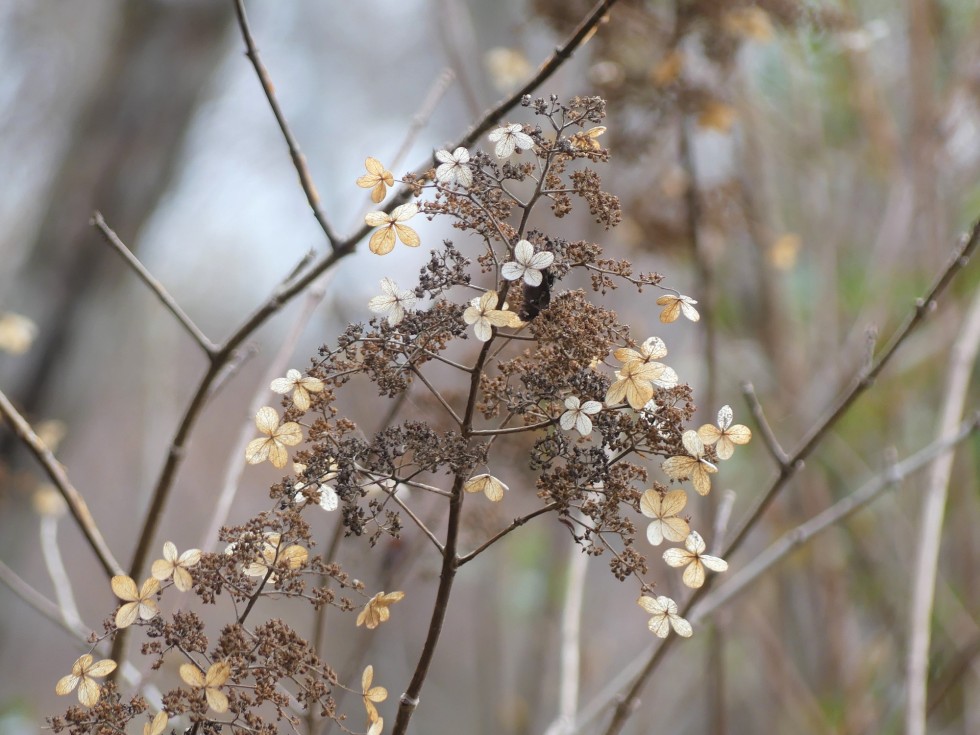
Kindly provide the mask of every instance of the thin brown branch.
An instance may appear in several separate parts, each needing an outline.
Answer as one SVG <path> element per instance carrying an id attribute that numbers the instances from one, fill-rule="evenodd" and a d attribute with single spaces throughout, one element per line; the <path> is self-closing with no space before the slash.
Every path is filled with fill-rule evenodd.
<path id="1" fill-rule="evenodd" d="M 276 98 L 274 85 L 261 59 L 249 26 L 243 0 L 233 0 L 236 14 L 242 37 L 246 47 L 246 54 L 253 66 L 267 100 L 288 147 L 289 153 L 299 178 L 300 184 L 315 217 L 331 246 L 335 251 L 341 244 L 320 206 L 320 198 L 314 183 L 305 158 Z"/>
<path id="2" fill-rule="evenodd" d="M 553 425 L 557 421 L 554 419 L 550 419 L 538 423 L 514 427 L 493 429 L 479 430 L 472 431 L 470 435 L 477 436 L 494 436 L 499 435 L 520 433 L 535 430 Z"/>
<path id="3" fill-rule="evenodd" d="M 441 555 L 446 551 L 436 536 L 425 524 L 408 506 L 404 501 L 397 497 L 396 489 L 397 485 L 389 490 L 389 496 L 410 518 L 425 536 L 430 540 Z"/>
<path id="4" fill-rule="evenodd" d="M 463 486 L 466 473 L 457 472 L 451 490 L 445 543 L 442 552 L 443 557 L 439 584 L 425 641 L 409 686 L 401 696 L 392 735 L 404 735 L 414 712 L 419 703 L 419 697 L 440 638 L 459 561 L 457 553 L 464 495 Z M 460 424 L 463 436 L 469 439 L 479 391 L 481 373 L 493 342 L 493 337 L 482 346 L 472 373 L 465 412 Z M 502 291 L 502 299 L 506 297 L 506 286 Z"/>
<path id="5" fill-rule="evenodd" d="M 410 369 L 430 391 L 430 392 L 445 409 L 459 426 L 463 426 L 463 421 L 438 390 L 427 380 L 422 372 L 412 364 L 408 364 Z"/>
<path id="6" fill-rule="evenodd" d="M 4 393 L 0 390 L 0 413 L 17 436 L 38 461 L 67 504 L 73 517 L 108 577 L 124 574 L 122 568 L 113 556 L 95 522 L 88 507 L 81 494 L 72 484 L 65 470 L 29 424 L 16 409 Z"/>
<path id="7" fill-rule="evenodd" d="M 776 462 L 780 470 L 788 469 L 790 460 L 788 455 L 778 442 L 772 429 L 767 420 L 759 399 L 751 382 L 744 382 L 742 386 L 742 392 L 752 415 L 755 420 L 764 444 Z"/>
<path id="8" fill-rule="evenodd" d="M 269 384 L 273 378 L 285 373 L 292 355 L 317 308 L 323 301 L 330 276 L 325 276 L 308 290 L 300 307 L 299 311 L 265 372 L 265 378 L 252 399 L 247 420 L 242 425 L 239 436 L 228 458 L 220 493 L 214 505 L 208 527 L 198 546 L 203 549 L 210 548 L 228 517 L 239 489 L 241 477 L 247 465 L 242 460 L 246 446 L 255 433 L 253 417 L 263 405 L 267 405 L 270 393 Z"/>
<path id="9" fill-rule="evenodd" d="M 217 347 L 197 326 L 176 302 L 164 287 L 145 267 L 111 228 L 106 223 L 101 212 L 95 211 L 90 223 L 99 230 L 105 240 L 123 259 L 126 263 L 153 292 L 168 311 L 172 314 L 210 359 L 214 359 Z"/>
<path id="10" fill-rule="evenodd" d="M 459 558 L 458 566 L 466 564 L 502 538 L 523 525 L 533 518 L 556 509 L 559 503 L 552 502 L 524 516 L 514 519 L 510 525 L 500 531 L 478 547 L 469 553 L 464 555 Z"/>
<path id="11" fill-rule="evenodd" d="M 330 605 L 324 604 L 314 612 L 313 629 L 311 639 L 317 658 L 323 661 L 327 623 L 327 615 Z M 344 537 L 344 519 L 342 513 L 338 513 L 332 530 L 329 544 L 320 557 L 322 563 L 324 567 L 334 563 L 341 543 Z M 314 735 L 317 731 L 317 723 L 318 713 L 316 708 L 310 706 L 305 713 L 306 731 L 307 735 Z M 328 587 L 329 579 L 324 587 Z"/>
<path id="12" fill-rule="evenodd" d="M 980 636 L 975 636 L 971 641 L 961 648 L 946 667 L 941 677 L 929 687 L 929 697 L 926 714 L 931 714 L 945 699 L 951 692 L 954 686 L 963 676 L 973 668 L 974 660 L 980 653 Z"/>

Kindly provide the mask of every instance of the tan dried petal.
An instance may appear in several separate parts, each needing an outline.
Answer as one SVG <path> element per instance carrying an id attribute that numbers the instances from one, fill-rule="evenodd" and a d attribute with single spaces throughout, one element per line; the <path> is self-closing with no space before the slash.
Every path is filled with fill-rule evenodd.
<path id="1" fill-rule="evenodd" d="M 150 722 L 144 724 L 143 731 L 143 735 L 162 735 L 168 723 L 168 717 L 166 711 L 162 710 L 156 714 Z"/>

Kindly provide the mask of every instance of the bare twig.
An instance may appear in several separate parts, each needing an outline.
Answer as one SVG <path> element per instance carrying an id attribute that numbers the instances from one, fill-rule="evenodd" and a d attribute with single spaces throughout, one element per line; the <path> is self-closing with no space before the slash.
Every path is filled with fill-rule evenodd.
<path id="1" fill-rule="evenodd" d="M 411 680 L 406 690 L 401 696 L 392 735 L 404 735 L 419 701 L 419 697 L 440 638 L 459 561 L 457 553 L 464 495 L 463 486 L 466 475 L 462 472 L 457 472 L 452 485 L 445 542 L 443 546 L 440 580 L 426 637 Z M 469 440 L 479 391 L 481 373 L 493 341 L 492 337 L 481 348 L 471 376 L 466 406 L 461 423 L 461 434 Z M 506 287 L 501 297 L 506 297 Z"/>
<path id="2" fill-rule="evenodd" d="M 765 416 L 763 409 L 751 382 L 744 382 L 742 386 L 742 393 L 755 420 L 764 444 L 775 460 L 780 469 L 788 468 L 790 459 L 777 440 L 774 433 Z"/>
<path id="3" fill-rule="evenodd" d="M 527 425 L 505 428 L 481 430 L 476 430 L 472 432 L 472 436 L 495 436 L 499 435 L 520 433 L 548 427 L 556 423 L 556 419 L 549 419 L 549 420 Z"/>
<path id="4" fill-rule="evenodd" d="M 300 184 L 315 217 L 331 246 L 335 250 L 341 245 L 340 240 L 333 230 L 320 206 L 320 198 L 313 181 L 306 161 L 278 103 L 275 93 L 274 85 L 260 58 L 248 21 L 243 0 L 234 0 L 234 5 L 242 37 L 246 46 L 246 55 L 252 63 L 268 102 L 288 147 L 289 153 L 299 178 Z"/>
<path id="5" fill-rule="evenodd" d="M 729 489 L 723 492 L 715 516 L 713 529 L 712 548 L 712 553 L 716 554 L 720 554 L 725 544 L 725 538 L 736 498 L 736 494 L 733 490 Z"/>
<path id="6" fill-rule="evenodd" d="M 463 421 L 448 402 L 437 389 L 433 386 L 419 369 L 413 364 L 409 364 L 410 369 L 420 380 L 443 407 L 450 415 L 458 425 L 462 426 Z"/>
<path id="7" fill-rule="evenodd" d="M 489 539 L 471 552 L 460 557 L 458 563 L 458 567 L 470 561 L 484 551 L 503 537 L 522 526 L 530 520 L 538 516 L 551 511 L 558 507 L 558 503 L 552 502 L 524 516 L 514 519 L 512 523 Z"/>
<path id="8" fill-rule="evenodd" d="M 465 68 L 464 58 L 471 58 L 472 54 L 462 54 L 459 45 L 463 40 L 463 46 L 467 45 L 464 38 L 472 44 L 472 25 L 467 23 L 464 28 L 464 20 L 461 16 L 467 10 L 456 0 L 440 0 L 440 10 L 437 14 L 439 37 L 448 60 L 457 79 L 470 114 L 475 117 L 480 113 L 480 103 Z"/>
<path id="9" fill-rule="evenodd" d="M 68 506 L 73 517 L 102 566 L 108 577 L 123 574 L 122 568 L 114 558 L 95 522 L 87 505 L 82 496 L 72 484 L 64 468 L 13 405 L 4 393 L 0 390 L 0 413 L 7 421 L 13 431 L 40 463 Z"/>
<path id="10" fill-rule="evenodd" d="M 962 647 L 946 666 L 945 670 L 932 687 L 929 696 L 926 714 L 930 714 L 941 704 L 952 690 L 957 681 L 966 673 L 971 670 L 974 660 L 980 653 L 980 636 L 974 636 L 966 645 Z"/>
<path id="11" fill-rule="evenodd" d="M 908 646 L 906 664 L 905 735 L 926 735 L 927 695 L 929 668 L 929 653 L 936 580 L 946 502 L 954 455 L 950 453 L 937 458 L 930 469 L 922 504 L 920 532 L 916 555 L 910 604 Z M 947 377 L 944 384 L 946 388 L 939 419 L 938 436 L 942 438 L 953 435 L 961 418 L 969 390 L 970 380 L 980 347 L 980 290 L 975 295 L 951 352 Z"/>
<path id="12" fill-rule="evenodd" d="M 541 65 L 532 77 L 518 90 L 502 100 L 484 114 L 482 118 L 471 126 L 458 141 L 447 147 L 451 150 L 457 147 L 470 147 L 486 132 L 499 122 L 501 116 L 520 103 L 523 97 L 530 94 L 549 78 L 590 38 L 611 8 L 616 4 L 617 0 L 599 0 L 590 10 L 569 36 Z M 403 189 L 385 206 L 385 211 L 389 212 L 396 206 L 407 201 L 411 190 Z M 345 241 L 360 241 L 370 230 L 370 226 L 362 226 L 358 231 L 350 235 Z M 418 175 L 422 175 L 430 166 L 426 165 L 414 171 Z"/>
<path id="13" fill-rule="evenodd" d="M 804 439 L 789 461 L 789 469 L 780 471 L 780 476 L 749 514 L 731 542 L 728 553 L 740 546 L 748 532 L 782 489 L 796 470 L 861 395 L 869 388 L 903 343 L 936 307 L 936 301 L 954 277 L 967 263 L 980 242 L 980 219 L 973 226 L 968 235 L 964 235 L 953 252 L 949 262 L 925 297 L 917 299 L 913 309 L 904 322 L 896 331 L 883 351 L 870 365 L 855 376 L 850 385 Z"/>
<path id="14" fill-rule="evenodd" d="M 61 556 L 61 552 L 57 537 L 58 523 L 58 518 L 56 514 L 44 513 L 40 521 L 40 550 L 50 577 L 57 601 L 63 619 L 68 626 L 77 630 L 84 629 L 74 596 L 72 582 L 66 570 Z"/>
<path id="15" fill-rule="evenodd" d="M 36 590 L 9 567 L 4 562 L 0 561 L 0 582 L 30 607 L 42 616 L 66 631 L 81 643 L 86 643 L 89 630 L 78 621 L 70 621 L 66 619 L 58 605 Z"/>
<path id="16" fill-rule="evenodd" d="M 153 292 L 168 311 L 172 314 L 210 359 L 214 359 L 217 348 L 215 344 L 205 335 L 182 309 L 164 287 L 145 267 L 111 228 L 107 224 L 100 212 L 96 211 L 92 216 L 91 224 L 99 230 L 105 240 L 123 259 L 126 263 Z"/>
<path id="17" fill-rule="evenodd" d="M 435 535 L 425 524 L 401 499 L 397 497 L 395 487 L 392 487 L 389 493 L 391 498 L 411 519 L 425 536 L 430 540 L 441 555 L 445 551 L 443 546 Z"/>

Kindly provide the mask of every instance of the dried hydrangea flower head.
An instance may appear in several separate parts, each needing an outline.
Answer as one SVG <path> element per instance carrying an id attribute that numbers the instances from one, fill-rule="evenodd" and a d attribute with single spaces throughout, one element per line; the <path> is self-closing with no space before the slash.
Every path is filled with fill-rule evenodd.
<path id="1" fill-rule="evenodd" d="M 292 392 L 292 401 L 294 406 L 303 412 L 309 410 L 311 403 L 311 393 L 321 393 L 324 389 L 324 383 L 317 378 L 303 375 L 295 369 L 290 369 L 284 378 L 274 379 L 270 385 L 270 389 L 276 393 L 283 395 Z"/>
<path id="2" fill-rule="evenodd" d="M 371 198 L 374 203 L 379 203 L 386 197 L 386 187 L 390 187 L 394 185 L 394 178 L 392 173 L 386 169 L 380 161 L 372 157 L 368 157 L 365 161 L 365 167 L 368 173 L 358 178 L 356 182 L 359 187 L 372 189 L 371 194 Z"/>
<path id="3" fill-rule="evenodd" d="M 379 282 L 383 293 L 370 299 L 369 304 L 369 309 L 385 318 L 390 326 L 396 326 L 405 318 L 406 312 L 414 307 L 418 300 L 413 291 L 399 289 L 397 285 L 392 279 L 385 277 Z"/>
<path id="4" fill-rule="evenodd" d="M 501 270 L 502 277 L 510 281 L 523 279 L 529 286 L 539 286 L 542 281 L 542 271 L 552 265 L 554 261 L 554 254 L 546 251 L 535 252 L 533 244 L 526 240 L 521 240 L 515 245 L 514 252 L 515 260 L 505 263 Z"/>
<path id="5" fill-rule="evenodd" d="M 653 519 L 647 529 L 647 539 L 654 546 L 660 545 L 664 539 L 673 542 L 680 542 L 685 540 L 691 531 L 688 521 L 677 516 L 687 504 L 687 494 L 682 490 L 674 490 L 663 492 L 651 489 L 644 492 L 640 500 L 640 510 L 644 516 Z"/>
<path id="6" fill-rule="evenodd" d="M 670 294 L 661 296 L 657 299 L 656 303 L 664 307 L 660 315 L 660 321 L 664 323 L 670 323 L 676 321 L 681 314 L 690 321 L 695 322 L 699 321 L 700 317 L 698 312 L 693 306 L 699 302 L 689 297 L 681 294 L 675 295 Z"/>
<path id="7" fill-rule="evenodd" d="M 363 625 L 369 629 L 373 629 L 390 618 L 390 606 L 402 600 L 406 594 L 401 591 L 397 591 L 387 594 L 380 592 L 373 596 L 358 615 L 356 622 L 357 627 Z"/>
<path id="8" fill-rule="evenodd" d="M 483 492 L 488 499 L 493 502 L 498 502 L 502 500 L 506 491 L 509 489 L 508 486 L 495 477 L 489 474 L 480 474 L 471 478 L 464 483 L 463 488 L 466 492 L 473 493 Z"/>
<path id="9" fill-rule="evenodd" d="M 417 232 L 403 223 L 413 218 L 418 212 L 418 206 L 414 203 L 408 203 L 396 207 L 390 214 L 382 211 L 371 212 L 365 215 L 365 223 L 370 226 L 379 228 L 371 237 L 369 241 L 369 248 L 371 252 L 380 255 L 384 255 L 392 251 L 397 240 L 410 247 L 418 247 L 421 241 Z"/>
<path id="10" fill-rule="evenodd" d="M 682 637 L 692 637 L 693 629 L 688 621 L 679 615 L 678 607 L 675 601 L 663 595 L 654 598 L 647 596 L 641 596 L 637 603 L 652 616 L 648 624 L 649 629 L 660 638 L 666 638 L 671 627 L 676 634 Z"/>
<path id="11" fill-rule="evenodd" d="M 228 710 L 229 703 L 227 697 L 221 688 L 228 680 L 231 674 L 231 665 L 223 660 L 210 665 L 206 673 L 202 672 L 195 664 L 182 664 L 179 670 L 181 679 L 190 686 L 201 691 L 209 707 L 215 712 L 221 714 Z"/>
<path id="12" fill-rule="evenodd" d="M 83 654 L 73 664 L 71 674 L 61 678 L 57 684 L 55 690 L 58 695 L 66 695 L 78 688 L 78 698 L 80 703 L 87 707 L 92 707 L 98 702 L 101 692 L 101 686 L 93 679 L 107 676 L 116 669 L 117 663 L 110 659 L 104 659 L 96 662 L 91 654 Z"/>
<path id="13" fill-rule="evenodd" d="M 597 401 L 587 400 L 582 404 L 577 396 L 570 396 L 563 401 L 566 411 L 561 415 L 559 423 L 562 429 L 568 431 L 574 427 L 580 435 L 585 436 L 592 434 L 593 426 L 590 416 L 599 413 L 603 405 Z"/>
<path id="14" fill-rule="evenodd" d="M 158 579 L 151 577 L 144 581 L 142 585 L 138 590 L 134 580 L 127 576 L 120 575 L 112 577 L 111 586 L 114 594 L 125 602 L 118 610 L 115 617 L 115 626 L 121 629 L 132 625 L 138 618 L 145 621 L 151 619 L 158 614 L 159 610 L 155 598 L 160 589 L 160 583 Z"/>
<path id="15" fill-rule="evenodd" d="M 495 143 L 495 154 L 498 159 L 508 159 L 517 150 L 530 150 L 534 147 L 533 139 L 523 131 L 523 127 L 519 124 L 510 124 L 499 127 L 488 135 L 490 142 Z"/>
<path id="16" fill-rule="evenodd" d="M 705 445 L 695 430 L 688 430 L 683 433 L 682 440 L 687 455 L 672 456 L 662 463 L 662 468 L 669 477 L 674 480 L 681 480 L 690 478 L 695 489 L 700 495 L 706 495 L 710 492 L 711 484 L 710 475 L 718 472 L 717 466 L 705 458 Z"/>
<path id="17" fill-rule="evenodd" d="M 463 314 L 463 319 L 465 323 L 473 326 L 476 337 L 482 342 L 488 342 L 492 336 L 492 327 L 502 327 L 510 325 L 515 316 L 510 312 L 496 309 L 498 302 L 498 297 L 495 291 L 487 291 L 475 303 L 467 307 Z"/>
<path id="18" fill-rule="evenodd" d="M 666 550 L 663 555 L 664 561 L 672 567 L 685 567 L 681 580 L 685 585 L 692 588 L 700 588 L 705 582 L 705 568 L 717 572 L 727 571 L 728 565 L 723 559 L 705 554 L 706 546 L 702 536 L 693 530 L 685 541 L 685 549 L 675 548 Z"/>
<path id="19" fill-rule="evenodd" d="M 469 166 L 470 154 L 466 148 L 458 147 L 450 154 L 446 149 L 436 152 L 435 157 L 440 163 L 436 170 L 436 181 L 446 186 L 458 186 L 464 188 L 468 188 L 472 185 L 473 175 Z"/>
<path id="20" fill-rule="evenodd" d="M 699 437 L 706 446 L 714 445 L 715 451 L 719 459 L 728 460 L 734 453 L 735 445 L 745 445 L 751 440 L 751 432 L 749 428 L 740 424 L 733 425 L 733 413 L 730 406 L 726 405 L 719 410 L 717 417 L 717 425 L 706 424 L 701 426 L 697 431 Z"/>
<path id="21" fill-rule="evenodd" d="M 361 680 L 362 698 L 366 711 L 369 724 L 379 720 L 379 714 L 375 705 L 386 700 L 388 695 L 387 688 L 380 686 L 372 686 L 373 680 L 374 670 L 372 665 L 368 665 L 363 671 Z"/>
<path id="22" fill-rule="evenodd" d="M 266 438 L 258 438 L 250 441 L 245 450 L 245 456 L 247 464 L 259 464 L 268 459 L 274 467 L 280 469 L 285 467 L 288 457 L 287 446 L 293 446 L 300 443 L 303 439 L 301 427 L 295 422 L 281 422 L 278 413 L 272 407 L 262 407 L 256 414 L 255 423 L 260 432 L 266 435 Z"/>
<path id="23" fill-rule="evenodd" d="M 193 578 L 189 570 L 200 562 L 202 552 L 198 549 L 190 549 L 178 555 L 177 547 L 169 541 L 164 544 L 163 551 L 163 559 L 156 560 L 152 565 L 151 570 L 152 577 L 161 582 L 173 577 L 175 587 L 181 591 L 189 591 L 193 584 Z"/>

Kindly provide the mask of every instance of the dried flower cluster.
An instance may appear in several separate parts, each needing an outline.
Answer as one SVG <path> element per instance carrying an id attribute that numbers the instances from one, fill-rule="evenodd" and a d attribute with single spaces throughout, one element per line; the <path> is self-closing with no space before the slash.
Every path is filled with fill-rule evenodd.
<path id="1" fill-rule="evenodd" d="M 717 465 L 751 437 L 724 406 L 715 425 L 687 428 L 695 410 L 691 390 L 663 360 L 669 353 L 663 338 L 642 334 L 639 340 L 600 299 L 609 289 L 660 287 L 661 275 L 635 272 L 629 263 L 605 258 L 598 243 L 568 240 L 527 226 L 532 209 L 545 205 L 560 219 L 581 202 L 597 222 L 609 228 L 620 221 L 619 201 L 605 190 L 594 167 L 610 158 L 602 143 L 605 102 L 592 96 L 561 103 L 554 97 L 523 101 L 534 123 L 507 122 L 488 134 L 491 150 L 439 150 L 427 175 L 403 177 L 415 200 L 367 214 L 370 252 L 385 256 L 399 243 L 416 248 L 423 239 L 408 222 L 418 215 L 444 217 L 479 246 L 467 256 L 449 240 L 434 248 L 415 285 L 384 277 L 379 294 L 365 305 L 366 322 L 351 324 L 304 372 L 292 369 L 270 387 L 283 397 L 283 413 L 266 406 L 254 418 L 261 436 L 248 443 L 244 461 L 284 468 L 291 459 L 294 475 L 271 487 L 271 509 L 221 534 L 225 552 L 179 551 L 169 542 L 144 583 L 116 576 L 111 588 L 123 602 L 102 638 L 128 627 L 141 629 L 155 669 L 176 658 L 181 680 L 163 695 L 164 719 L 146 718 L 150 733 L 177 716 L 207 730 L 273 734 L 279 720 L 296 723 L 297 707 L 340 720 L 333 695 L 339 679 L 310 643 L 279 618 L 250 623 L 255 604 L 261 596 L 353 612 L 356 604 L 333 590 L 346 588 L 367 598 L 359 614 L 343 623 L 372 630 L 390 619 L 392 606 L 406 598 L 404 591 L 367 593 L 337 565 L 316 555 L 306 513 L 337 510 L 346 533 L 376 540 L 413 526 L 458 566 L 460 540 L 483 550 L 497 538 L 461 538 L 460 510 L 470 494 L 501 504 L 531 488 L 591 556 L 605 555 L 617 579 L 635 578 L 654 634 L 693 634 L 673 599 L 643 595 L 653 587 L 645 545 L 636 543 L 638 514 L 651 519 L 645 536 L 650 545 L 682 544 L 663 553 L 662 573 L 681 566 L 684 585 L 700 587 L 707 571 L 723 572 L 727 563 L 705 553 L 705 543 L 686 516 L 687 492 L 648 479 L 661 469 L 670 482 L 690 481 L 698 494 L 708 494 Z M 148 708 L 138 697 L 125 703 L 114 685 L 97 684 L 115 664 L 85 655 L 58 685 L 59 694 L 77 689 L 83 706 L 51 721 L 56 732 L 121 731 Z M 344 390 L 356 390 L 362 401 L 368 384 L 381 400 L 409 394 L 420 411 L 400 421 L 397 399 L 384 426 L 373 430 L 342 414 L 335 401 Z M 202 605 L 228 605 L 233 621 L 212 635 L 191 607 L 164 617 L 159 599 L 188 592 Z M 388 697 L 368 665 L 359 684 L 370 733 L 379 734 L 384 726 L 376 706 Z M 380 160 L 368 157 L 366 174 L 356 181 L 380 205 L 396 180 Z M 692 298 L 672 291 L 658 298 L 662 323 L 699 318 Z M 445 534 L 431 531 L 412 508 L 425 506 L 425 516 L 447 524 Z M 481 514 L 489 507 L 473 496 L 468 513 Z M 590 284 L 592 293 L 575 286 L 576 280 Z"/>

